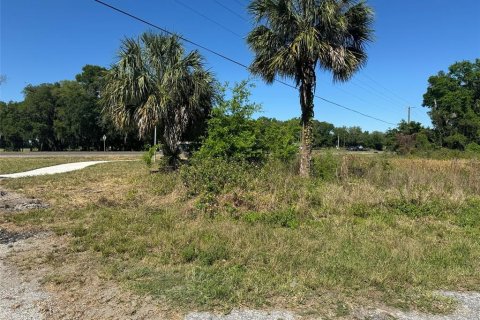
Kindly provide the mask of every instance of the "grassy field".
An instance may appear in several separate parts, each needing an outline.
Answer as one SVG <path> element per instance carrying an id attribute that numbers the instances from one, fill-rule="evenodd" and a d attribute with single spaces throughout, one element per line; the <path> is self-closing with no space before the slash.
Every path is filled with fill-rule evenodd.
<path id="1" fill-rule="evenodd" d="M 379 155 L 371 157 L 323 154 L 316 157 L 313 177 L 305 180 L 291 173 L 293 167 L 274 163 L 258 168 L 222 163 L 204 163 L 177 173 L 150 174 L 142 162 L 108 163 L 61 175 L 0 181 L 4 187 L 43 199 L 51 204 L 51 209 L 0 216 L 0 221 L 54 231 L 71 237 L 71 251 L 88 253 L 100 262 L 109 277 L 140 294 L 151 295 L 175 310 L 209 309 L 226 310 L 236 307 L 281 307 L 314 317 L 320 315 L 347 316 L 355 305 L 385 305 L 437 313 L 448 312 L 454 306 L 452 302 L 435 294 L 434 290 L 480 290 L 480 160 L 436 160 L 399 158 Z M 9 159 L 0 159 L 0 168 L 12 166 Z M 39 159 L 27 160 L 33 166 Z"/>

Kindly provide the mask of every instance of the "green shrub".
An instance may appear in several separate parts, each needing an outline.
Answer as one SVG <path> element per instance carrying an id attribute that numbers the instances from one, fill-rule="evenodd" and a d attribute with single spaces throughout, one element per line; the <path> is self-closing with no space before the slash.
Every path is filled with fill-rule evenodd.
<path id="1" fill-rule="evenodd" d="M 142 159 L 148 167 L 152 167 L 151 166 L 153 162 L 152 159 L 156 151 L 159 147 L 159 145 L 155 145 L 153 146 L 148 148 L 148 150 L 143 154 Z"/>
<path id="2" fill-rule="evenodd" d="M 229 100 L 225 98 L 226 87 L 222 88 L 224 94 L 219 100 L 218 104 L 212 111 L 212 116 L 208 123 L 208 133 L 195 157 L 203 158 L 211 157 L 259 163 L 271 158 L 288 161 L 294 158 L 298 150 L 297 136 L 300 129 L 299 122 L 281 122 L 274 119 L 263 118 L 256 120 L 252 118 L 255 113 L 261 111 L 261 105 L 249 102 L 250 90 L 248 81 L 243 81 L 232 87 L 232 96 Z"/>
<path id="3" fill-rule="evenodd" d="M 339 166 L 339 161 L 331 152 L 327 152 L 327 153 L 317 156 L 312 159 L 312 176 L 315 177 L 320 178 L 327 181 L 333 181 L 337 176 L 337 170 Z"/>
<path id="4" fill-rule="evenodd" d="M 190 194 L 195 195 L 205 193 L 217 195 L 230 187 L 238 186 L 245 187 L 247 182 L 249 165 L 241 161 L 231 161 L 221 158 L 205 157 L 207 158 L 194 157 L 189 165 L 182 167 L 181 172 L 181 177 L 184 184 L 187 187 Z"/>
<path id="5" fill-rule="evenodd" d="M 286 162 L 293 160 L 297 154 L 299 149 L 298 142 L 301 128 L 299 124 L 301 121 L 288 121 L 284 122 L 269 118 L 261 117 L 256 122 L 260 136 L 261 144 L 265 152 L 268 153 L 270 160 L 280 160 Z"/>
<path id="6" fill-rule="evenodd" d="M 465 150 L 465 147 L 467 143 L 467 137 L 459 133 L 456 133 L 456 134 L 449 136 L 444 139 L 444 142 L 447 147 L 451 149 Z"/>
<path id="7" fill-rule="evenodd" d="M 444 216 L 452 210 L 448 206 L 448 204 L 443 202 L 434 200 L 424 203 L 419 203 L 418 201 L 402 199 L 393 200 L 388 203 L 388 207 L 394 210 L 394 213 L 407 216 L 411 218 L 419 218 L 429 216 L 440 217 Z"/>
<path id="8" fill-rule="evenodd" d="M 243 81 L 232 88 L 232 97 L 228 101 L 225 97 L 226 87 L 222 88 L 223 94 L 218 104 L 212 111 L 212 116 L 208 123 L 208 132 L 199 151 L 196 153 L 196 157 L 203 158 L 220 158 L 247 161 L 262 161 L 265 155 L 265 150 L 261 144 L 259 132 L 255 122 L 252 118 L 253 114 L 260 110 L 260 106 L 254 103 L 250 103 L 249 98 L 250 94 L 248 81 Z"/>
<path id="9" fill-rule="evenodd" d="M 474 142 L 470 142 L 465 148 L 465 151 L 472 153 L 475 153 L 480 154 L 480 145 Z"/>

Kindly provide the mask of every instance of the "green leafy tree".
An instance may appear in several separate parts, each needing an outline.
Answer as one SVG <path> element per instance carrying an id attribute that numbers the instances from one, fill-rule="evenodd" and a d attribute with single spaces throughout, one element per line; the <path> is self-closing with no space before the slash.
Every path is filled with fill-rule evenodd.
<path id="1" fill-rule="evenodd" d="M 94 65 L 87 65 L 82 68 L 82 72 L 75 77 L 76 81 L 80 83 L 86 90 L 87 94 L 93 97 L 100 98 L 102 90 L 105 84 L 105 77 L 107 73 L 107 69 L 103 67 Z"/>
<path id="2" fill-rule="evenodd" d="M 262 117 L 256 120 L 256 123 L 259 129 L 261 144 L 266 152 L 268 153 L 271 158 L 287 161 L 292 160 L 298 152 L 298 144 L 300 131 L 300 127 L 298 121 L 281 121 Z"/>
<path id="3" fill-rule="evenodd" d="M 102 113 L 102 106 L 100 102 L 100 98 L 105 85 L 105 81 L 108 69 L 95 65 L 86 65 L 82 68 L 82 72 L 75 77 L 76 81 L 80 83 L 90 98 L 96 102 L 91 106 L 97 116 L 95 121 L 98 128 L 91 134 L 95 136 L 92 147 L 99 150 L 103 148 L 103 144 L 100 138 L 106 134 L 108 146 L 114 150 L 140 150 L 148 143 L 152 144 L 152 137 L 144 137 L 140 139 L 137 134 L 138 130 L 134 123 L 130 126 L 126 126 L 119 128 L 115 125 L 111 116 L 106 113 Z"/>
<path id="4" fill-rule="evenodd" d="M 424 96 L 423 106 L 430 108 L 429 114 L 440 144 L 449 148 L 462 149 L 470 142 L 480 143 L 480 59 L 476 59 L 474 62 L 464 61 L 456 63 L 450 66 L 448 72 L 441 71 L 435 76 L 428 78 L 429 86 Z"/>
<path id="5" fill-rule="evenodd" d="M 365 140 L 365 136 L 361 128 L 357 126 L 352 126 L 354 127 L 348 127 L 347 129 L 346 142 L 346 146 L 360 146 L 360 145 L 364 146 L 366 141 Z"/>
<path id="6" fill-rule="evenodd" d="M 372 148 L 378 151 L 382 151 L 384 148 L 386 141 L 384 132 L 374 131 L 373 132 L 369 134 L 367 147 Z"/>
<path id="7" fill-rule="evenodd" d="M 428 150 L 434 147 L 432 143 L 433 137 L 432 131 L 424 127 L 423 127 L 421 123 L 413 121 L 409 122 L 403 120 L 398 124 L 397 128 L 391 129 L 386 132 L 385 136 L 387 148 L 392 151 L 396 151 L 402 154 L 408 154 L 420 150 Z"/>
<path id="8" fill-rule="evenodd" d="M 52 84 L 47 83 L 35 86 L 29 85 L 24 89 L 25 99 L 22 104 L 28 116 L 29 126 L 25 138 L 30 141 L 41 151 L 48 151 L 61 149 L 55 134 L 54 126 L 56 106 L 56 99 L 54 89 L 59 88 L 60 84 L 56 83 Z"/>
<path id="9" fill-rule="evenodd" d="M 260 138 L 260 131 L 252 117 L 254 113 L 260 111 L 260 105 L 250 102 L 249 97 L 250 96 L 249 85 L 247 81 L 243 81 L 232 87 L 232 95 L 230 99 L 226 99 L 226 85 L 220 89 L 221 95 L 217 105 L 213 108 L 211 117 L 208 121 L 208 129 L 207 136 L 204 140 L 200 149 L 196 154 L 196 157 L 203 158 L 222 158 L 230 160 L 261 161 L 265 157 L 264 146 Z"/>
<path id="10" fill-rule="evenodd" d="M 108 72 L 105 79 L 106 83 L 101 98 L 106 111 L 110 114 L 116 125 L 121 128 L 136 126 L 139 136 L 143 137 L 156 126 L 160 127 L 162 133 L 160 140 L 170 164 L 176 168 L 180 151 L 179 145 L 186 132 L 197 125 L 203 123 L 210 111 L 215 95 L 215 83 L 212 75 L 204 69 L 202 56 L 196 51 L 186 53 L 178 38 L 174 36 L 166 36 L 149 33 L 144 33 L 137 39 L 127 38 L 122 41 L 118 61 Z"/>
<path id="11" fill-rule="evenodd" d="M 59 87 L 54 89 L 54 93 L 56 101 L 55 117 L 53 126 L 56 137 L 60 146 L 72 149 L 76 149 L 80 148 L 86 150 L 98 146 L 98 142 L 102 134 L 100 126 L 100 110 L 97 104 L 98 98 L 94 95 L 89 94 L 84 86 L 80 83 L 76 81 L 61 81 Z"/>
<path id="12" fill-rule="evenodd" d="M 364 2 L 337 0 L 253 0 L 249 6 L 249 10 L 258 25 L 248 35 L 247 42 L 255 54 L 254 60 L 251 65 L 251 70 L 254 74 L 259 75 L 268 83 L 272 83 L 276 76 L 293 78 L 299 90 L 300 98 L 302 130 L 300 172 L 301 176 L 308 176 L 310 172 L 311 154 L 313 140 L 312 129 L 312 122 L 314 114 L 314 95 L 316 84 L 316 69 L 318 65 L 322 69 L 332 71 L 334 81 L 346 81 L 361 67 L 365 64 L 367 57 L 365 50 L 365 44 L 372 39 L 371 25 L 373 16 L 372 11 Z"/>
<path id="13" fill-rule="evenodd" d="M 336 142 L 336 138 L 333 134 L 334 125 L 330 123 L 326 122 L 321 122 L 317 120 L 313 120 L 313 136 L 314 138 L 313 147 L 317 148 L 324 147 L 332 147 Z"/>
<path id="14" fill-rule="evenodd" d="M 5 103 L 0 101 L 0 148 L 16 151 L 21 149 L 25 146 L 29 146 L 28 140 L 25 139 L 27 126 L 27 117 L 22 103 L 14 102 Z"/>

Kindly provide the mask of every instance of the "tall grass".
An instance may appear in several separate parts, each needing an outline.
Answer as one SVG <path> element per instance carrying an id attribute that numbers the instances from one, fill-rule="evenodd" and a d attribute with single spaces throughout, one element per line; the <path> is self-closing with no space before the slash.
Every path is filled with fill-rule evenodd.
<path id="1" fill-rule="evenodd" d="M 25 192 L 38 195 L 55 204 L 52 209 L 2 217 L 18 224 L 34 224 L 72 235 L 72 250 L 91 252 L 93 257 L 99 257 L 111 277 L 140 293 L 154 296 L 175 309 L 226 309 L 236 307 L 282 307 L 330 314 L 338 305 L 378 303 L 433 312 L 447 312 L 453 305 L 433 293 L 437 289 L 480 290 L 480 164 L 479 160 L 459 160 L 449 161 L 387 157 L 337 156 L 326 154 L 315 160 L 313 178 L 305 179 L 295 174 L 295 164 L 272 162 L 259 166 L 215 160 L 201 161 L 176 173 L 151 174 L 139 163 L 111 163 L 68 174 L 67 179 L 55 178 L 26 179 L 1 182 L 11 188 L 23 188 Z"/>

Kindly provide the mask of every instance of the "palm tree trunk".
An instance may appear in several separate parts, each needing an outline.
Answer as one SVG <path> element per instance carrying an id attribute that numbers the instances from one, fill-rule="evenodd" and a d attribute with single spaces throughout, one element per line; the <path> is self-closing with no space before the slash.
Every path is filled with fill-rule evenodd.
<path id="1" fill-rule="evenodd" d="M 311 68 L 306 68 L 300 87 L 300 101 L 302 112 L 301 120 L 302 128 L 302 133 L 300 151 L 300 176 L 306 177 L 310 176 L 312 147 L 313 143 L 313 126 L 314 106 L 313 101 L 315 81 L 315 71 Z"/>

